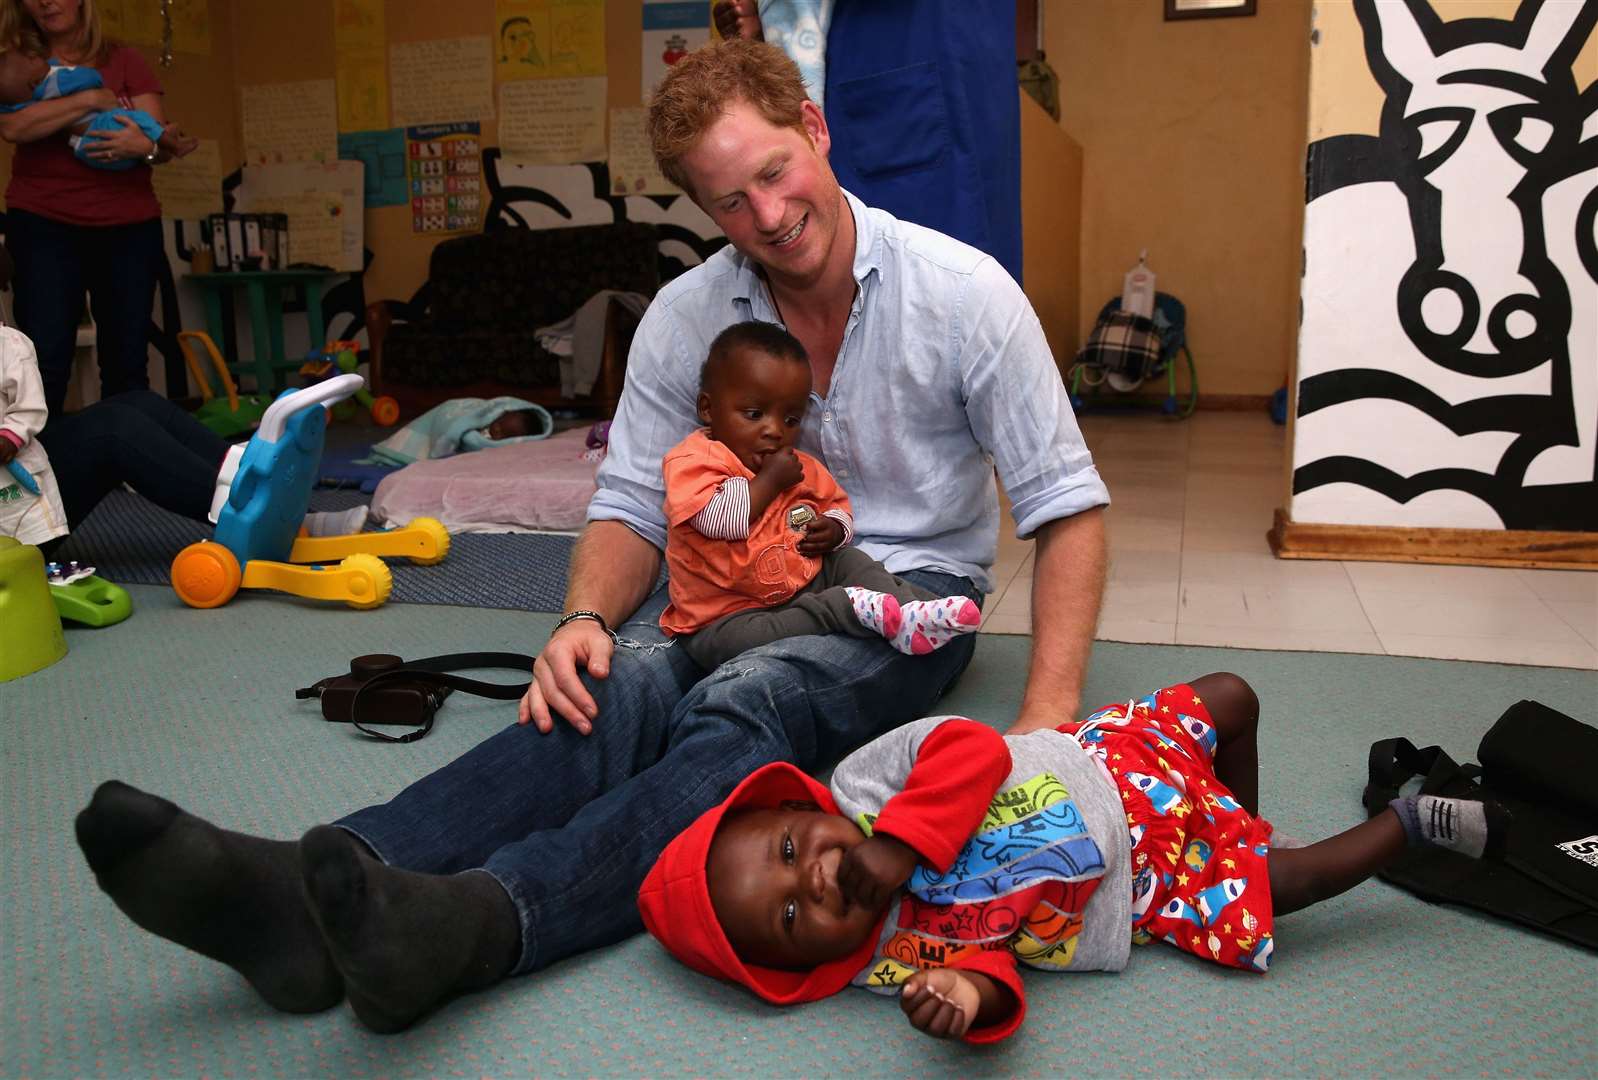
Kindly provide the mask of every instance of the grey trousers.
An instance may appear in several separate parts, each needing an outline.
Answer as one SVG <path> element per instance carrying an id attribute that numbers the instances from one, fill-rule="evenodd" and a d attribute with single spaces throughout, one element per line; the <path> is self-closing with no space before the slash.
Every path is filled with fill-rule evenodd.
<path id="1" fill-rule="evenodd" d="M 937 599 L 935 595 L 888 572 L 882 565 L 854 547 L 843 547 L 825 555 L 818 575 L 787 602 L 768 608 L 757 608 L 728 614 L 694 634 L 677 639 L 696 664 L 711 671 L 727 660 L 757 646 L 792 637 L 818 634 L 841 633 L 860 638 L 881 637 L 878 632 L 864 627 L 856 617 L 845 587 L 856 586 L 893 595 L 900 602 Z"/>

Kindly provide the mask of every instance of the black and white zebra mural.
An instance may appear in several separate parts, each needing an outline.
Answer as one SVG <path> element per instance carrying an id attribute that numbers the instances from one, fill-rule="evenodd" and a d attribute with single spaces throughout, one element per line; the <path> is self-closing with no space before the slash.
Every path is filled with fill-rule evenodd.
<path id="1" fill-rule="evenodd" d="M 1310 145 L 1291 518 L 1302 523 L 1598 531 L 1598 69 L 1598 53 L 1581 53 L 1598 21 L 1598 0 L 1524 0 L 1509 18 L 1483 18 L 1458 0 L 1436 0 L 1458 18 L 1444 19 L 1428 0 L 1354 0 L 1366 61 L 1384 96 L 1378 135 L 1331 135 Z"/>

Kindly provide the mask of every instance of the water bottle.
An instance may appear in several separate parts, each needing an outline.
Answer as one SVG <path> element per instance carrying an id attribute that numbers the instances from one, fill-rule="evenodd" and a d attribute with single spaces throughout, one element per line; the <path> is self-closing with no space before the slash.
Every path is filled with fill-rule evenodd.
<path id="1" fill-rule="evenodd" d="M 1155 286 L 1156 275 L 1147 264 L 1147 252 L 1145 248 L 1140 253 L 1137 265 L 1128 271 L 1124 276 L 1121 303 L 1122 310 L 1144 317 L 1152 317 L 1154 309 L 1156 290 Z"/>

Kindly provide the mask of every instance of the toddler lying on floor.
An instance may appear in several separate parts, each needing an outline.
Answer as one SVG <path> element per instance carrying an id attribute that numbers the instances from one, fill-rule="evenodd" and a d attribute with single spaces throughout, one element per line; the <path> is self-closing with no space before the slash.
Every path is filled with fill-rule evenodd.
<path id="1" fill-rule="evenodd" d="M 0 111 L 11 112 L 23 109 L 31 104 L 103 87 L 101 76 L 93 67 L 66 65 L 13 49 L 0 54 Z M 99 132 L 110 132 L 129 125 L 137 126 L 161 150 L 173 157 L 183 157 L 198 147 L 198 140 L 184 134 L 174 125 L 163 125 L 143 110 L 118 108 L 95 113 L 73 127 L 69 141 L 77 158 L 91 167 L 112 170 L 125 170 L 137 164 L 134 160 L 102 160 L 91 155 Z"/>
<path id="2" fill-rule="evenodd" d="M 1506 823 L 1495 805 L 1429 796 L 1401 797 L 1366 822 L 1303 849 L 1272 847 L 1272 826 L 1258 815 L 1257 698 L 1244 679 L 1222 672 L 1102 708 L 1081 721 L 1010 737 L 958 716 L 925 718 L 885 734 L 838 764 L 828 789 L 785 762 L 760 768 L 667 846 L 639 892 L 644 924 L 677 958 L 698 971 L 742 984 L 773 1005 L 817 1000 L 851 985 L 898 997 L 912 1025 L 933 1036 L 991 1043 L 1018 1029 L 1026 1008 L 1017 963 L 1050 971 L 1122 970 L 1133 945 L 1157 940 L 1224 966 L 1264 973 L 1273 957 L 1275 917 L 1343 893 L 1398 857 L 1407 845 L 1433 845 L 1478 858 L 1502 847 Z"/>

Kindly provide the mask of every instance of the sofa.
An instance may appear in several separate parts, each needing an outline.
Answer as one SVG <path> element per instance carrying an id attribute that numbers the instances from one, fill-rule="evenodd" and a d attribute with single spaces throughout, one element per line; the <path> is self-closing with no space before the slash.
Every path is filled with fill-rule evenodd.
<path id="1" fill-rule="evenodd" d="M 547 407 L 573 408 L 609 417 L 621 392 L 628 346 L 638 319 L 619 304 L 610 303 L 598 376 L 587 396 L 562 398 L 559 358 L 541 347 L 532 331 L 564 320 L 599 291 L 609 289 L 653 295 L 660 281 L 657 228 L 647 223 L 621 222 L 615 224 L 548 229 L 506 228 L 442 241 L 431 254 L 428 283 L 411 305 L 382 300 L 367 307 L 373 392 L 395 397 L 406 419 L 448 398 L 514 395 Z"/>

